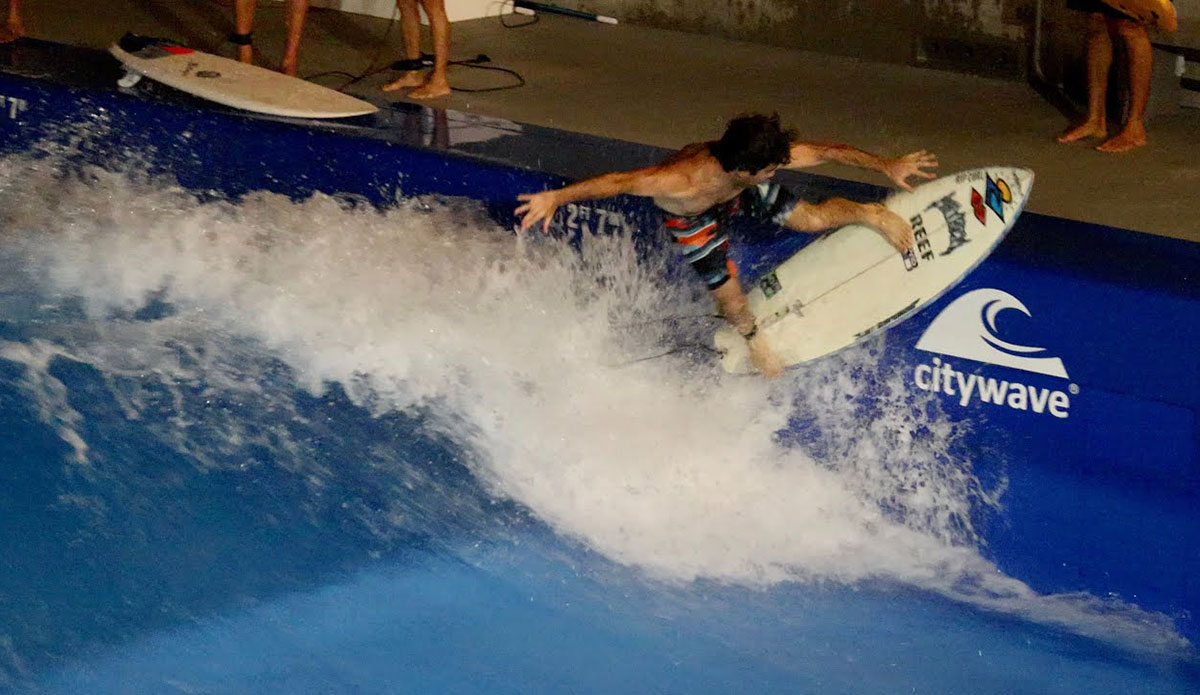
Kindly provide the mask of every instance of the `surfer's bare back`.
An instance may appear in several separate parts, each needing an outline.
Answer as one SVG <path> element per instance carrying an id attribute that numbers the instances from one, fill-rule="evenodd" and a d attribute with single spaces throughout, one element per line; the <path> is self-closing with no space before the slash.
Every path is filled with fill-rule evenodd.
<path id="1" fill-rule="evenodd" d="M 792 132 L 781 127 L 778 116 L 750 115 L 732 119 L 720 140 L 688 145 L 659 164 L 636 170 L 610 173 L 555 190 L 517 196 L 523 203 L 516 209 L 522 232 L 540 221 L 546 231 L 557 208 L 565 203 L 625 194 L 651 197 L 663 214 L 663 226 L 670 231 L 681 253 L 705 282 L 722 315 L 747 340 L 752 363 L 765 375 L 776 376 L 782 371 L 781 363 L 758 330 L 738 280 L 736 266 L 727 256 L 728 238 L 723 228 L 731 216 L 742 213 L 798 231 L 813 233 L 856 223 L 874 228 L 902 254 L 914 244 L 912 225 L 880 204 L 855 202 L 837 197 L 818 203 L 802 202 L 770 179 L 778 169 L 800 169 L 831 161 L 879 171 L 902 189 L 911 190 L 909 178 L 933 179 L 937 163 L 936 156 L 921 150 L 891 160 L 844 145 L 795 142 Z"/>

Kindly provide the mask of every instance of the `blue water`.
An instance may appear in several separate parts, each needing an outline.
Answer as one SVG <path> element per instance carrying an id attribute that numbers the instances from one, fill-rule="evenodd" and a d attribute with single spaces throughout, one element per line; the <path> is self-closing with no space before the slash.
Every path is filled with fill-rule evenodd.
<path id="1" fill-rule="evenodd" d="M 971 532 L 971 522 L 1003 514 L 1003 485 L 974 478 L 969 461 L 955 457 L 954 429 L 932 412 L 882 400 L 869 409 L 833 388 L 871 368 L 871 348 L 773 387 L 725 379 L 700 351 L 627 366 L 682 330 L 675 325 L 630 331 L 613 315 L 696 315 L 704 300 L 658 283 L 660 267 L 636 259 L 630 245 L 599 242 L 572 261 L 575 252 L 517 245 L 461 202 L 377 215 L 332 198 L 299 202 L 268 196 L 235 204 L 192 200 L 166 183 L 100 174 L 66 182 L 30 162 L 11 161 L 0 171 L 0 686 L 19 693 L 1195 693 L 1200 686 L 1195 650 L 1172 631 L 1171 619 L 1107 597 L 1040 595 L 1000 574 Z M 795 420 L 810 428 L 804 436 L 774 437 Z M 915 412 L 932 413 L 918 430 L 904 430 Z"/>

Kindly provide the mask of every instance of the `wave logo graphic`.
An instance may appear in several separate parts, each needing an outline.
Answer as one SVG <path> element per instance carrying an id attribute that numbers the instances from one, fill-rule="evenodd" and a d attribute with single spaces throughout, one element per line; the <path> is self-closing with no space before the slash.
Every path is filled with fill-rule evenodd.
<path id="1" fill-rule="evenodd" d="M 999 289 L 984 288 L 965 293 L 944 309 L 931 323 L 916 345 L 916 349 L 944 354 L 1040 374 L 1063 378 L 1069 378 L 1061 358 L 1047 355 L 1046 348 L 1014 344 L 1001 338 L 996 324 L 998 316 L 1005 310 L 1015 310 L 1032 319 L 1031 312 L 1015 297 Z"/>

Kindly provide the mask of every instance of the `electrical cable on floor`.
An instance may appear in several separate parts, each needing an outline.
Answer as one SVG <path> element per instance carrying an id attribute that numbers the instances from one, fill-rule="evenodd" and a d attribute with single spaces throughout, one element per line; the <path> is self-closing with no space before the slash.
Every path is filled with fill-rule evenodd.
<path id="1" fill-rule="evenodd" d="M 451 87 L 452 91 L 467 93 L 476 93 L 498 91 L 517 88 L 525 85 L 527 81 L 517 72 L 507 68 L 484 65 L 492 60 L 485 54 L 478 54 L 475 58 L 448 62 L 448 66 L 457 66 L 501 72 L 510 75 L 516 79 L 516 83 L 514 84 L 483 88 L 473 88 Z M 423 53 L 421 58 L 395 61 L 389 68 L 396 70 L 416 70 L 428 68 L 434 66 L 434 57 L 430 54 Z"/>
<path id="2" fill-rule="evenodd" d="M 338 75 L 349 77 L 349 81 L 336 88 L 336 91 L 342 92 L 351 85 L 389 69 L 390 65 L 375 69 L 372 68 L 382 56 L 387 47 L 387 42 L 399 18 L 399 6 L 393 9 L 388 26 L 379 42 L 375 53 L 368 62 L 368 67 L 361 73 L 356 75 L 343 71 L 328 71 L 307 76 L 303 79 L 310 81 L 322 77 L 333 75 Z"/>
<path id="3" fill-rule="evenodd" d="M 304 79 L 308 80 L 335 75 L 350 78 L 347 82 L 336 88 L 336 91 L 343 92 L 353 84 L 388 70 L 418 70 L 432 67 L 434 63 L 432 54 L 421 53 L 421 58 L 398 60 L 378 68 L 373 67 L 382 56 L 387 47 L 387 42 L 399 18 L 397 8 L 393 13 L 387 28 L 379 42 L 376 52 L 368 63 L 368 68 L 357 75 L 342 71 L 329 71 L 308 75 Z M 481 64 L 490 62 L 491 58 L 484 54 L 478 54 L 475 58 L 448 62 L 449 66 L 467 67 L 504 73 L 515 78 L 516 82 L 512 84 L 482 88 L 473 88 L 451 87 L 452 91 L 466 93 L 481 93 L 508 90 L 525 86 L 526 82 L 521 74 L 514 70 L 507 68 Z M 535 24 L 539 20 L 535 14 L 533 21 L 512 25 L 506 23 L 502 12 L 498 17 L 505 28 L 518 28 Z M 507 0 L 500 5 L 512 5 L 511 0 Z"/>
<path id="4" fill-rule="evenodd" d="M 499 15 L 500 24 L 505 28 L 512 29 L 521 28 L 537 24 L 540 20 L 540 15 L 533 13 L 527 14 L 529 19 L 521 23 L 512 24 L 506 23 L 504 9 L 506 6 L 510 8 L 510 14 L 521 14 L 516 11 L 516 5 L 514 0 L 501 0 L 495 4 L 502 6 Z"/>
<path id="5" fill-rule="evenodd" d="M 468 93 L 478 93 L 498 91 L 513 89 L 525 86 L 526 82 L 520 74 L 512 69 L 494 66 L 488 66 L 467 62 L 451 62 L 450 65 L 461 65 L 475 69 L 495 71 L 510 75 L 518 81 L 514 84 L 497 86 L 497 87 L 467 89 L 467 88 L 451 87 L 453 91 Z"/>

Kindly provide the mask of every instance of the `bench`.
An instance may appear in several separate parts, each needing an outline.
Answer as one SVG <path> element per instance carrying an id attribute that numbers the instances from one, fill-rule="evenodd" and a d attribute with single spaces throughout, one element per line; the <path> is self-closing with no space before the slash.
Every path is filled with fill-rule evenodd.
<path id="1" fill-rule="evenodd" d="M 1180 20 L 1178 31 L 1152 37 L 1152 44 L 1155 54 L 1155 79 L 1152 83 L 1152 95 L 1159 86 L 1157 63 L 1169 63 L 1173 69 L 1171 81 L 1167 81 L 1161 86 L 1165 90 L 1174 92 L 1179 104 L 1192 108 L 1200 108 L 1200 19 Z"/>

